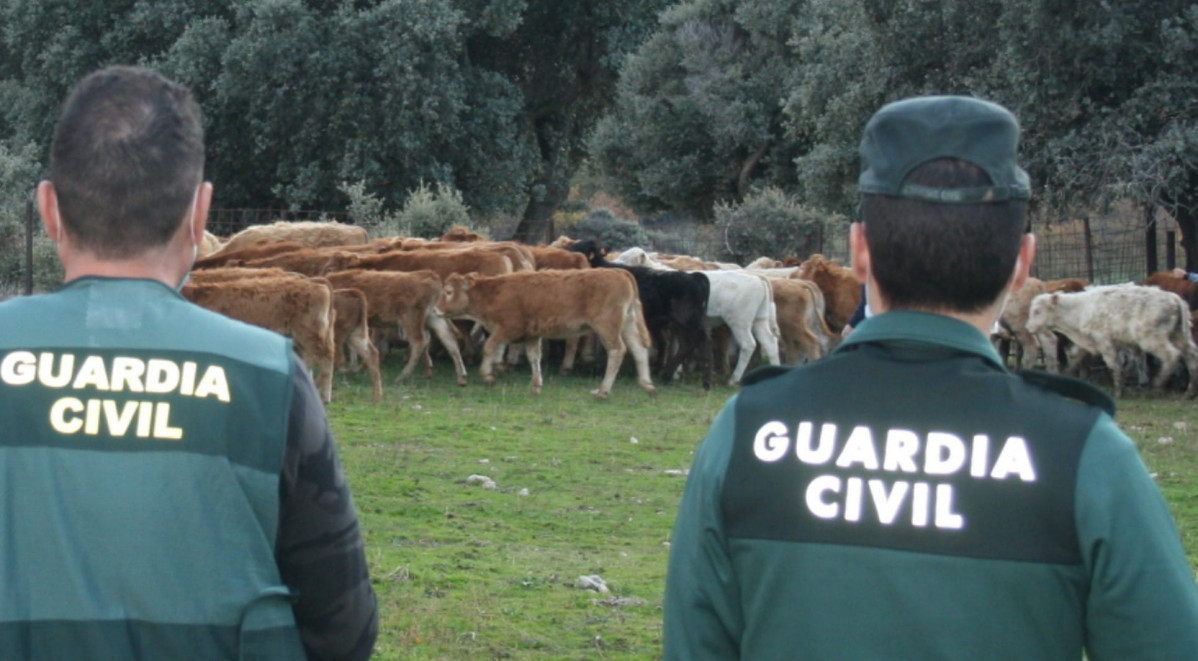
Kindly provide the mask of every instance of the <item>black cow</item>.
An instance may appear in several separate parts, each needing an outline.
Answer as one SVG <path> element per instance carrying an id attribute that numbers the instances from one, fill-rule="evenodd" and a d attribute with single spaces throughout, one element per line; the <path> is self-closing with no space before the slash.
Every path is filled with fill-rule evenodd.
<path id="1" fill-rule="evenodd" d="M 657 270 L 646 267 L 617 264 L 606 260 L 607 251 L 592 239 L 573 244 L 569 249 L 584 254 L 594 268 L 621 268 L 631 273 L 636 279 L 648 330 L 658 351 L 659 380 L 663 383 L 669 383 L 679 367 L 697 351 L 703 366 L 702 386 L 709 390 L 712 382 L 712 365 L 710 333 L 705 324 L 710 285 L 709 279 L 700 273 Z M 671 354 L 669 340 L 670 336 L 677 340 L 677 350 Z"/>

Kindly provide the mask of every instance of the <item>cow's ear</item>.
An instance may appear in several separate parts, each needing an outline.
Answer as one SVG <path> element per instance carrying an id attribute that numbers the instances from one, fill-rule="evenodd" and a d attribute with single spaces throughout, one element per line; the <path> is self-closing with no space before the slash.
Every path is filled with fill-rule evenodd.
<path id="1" fill-rule="evenodd" d="M 475 283 L 478 276 L 478 272 L 470 272 L 464 276 L 461 286 L 463 290 L 467 290 L 471 288 Z"/>

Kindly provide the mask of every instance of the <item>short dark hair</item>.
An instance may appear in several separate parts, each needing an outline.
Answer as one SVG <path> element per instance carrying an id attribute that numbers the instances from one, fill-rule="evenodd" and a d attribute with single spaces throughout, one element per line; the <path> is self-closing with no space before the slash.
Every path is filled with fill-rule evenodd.
<path id="1" fill-rule="evenodd" d="M 862 198 L 861 215 L 870 252 L 871 269 L 881 291 L 891 308 L 978 312 L 997 299 L 1012 273 L 1027 222 L 1027 200 L 972 203 L 941 203 L 867 193 Z M 928 162 L 913 170 L 908 179 L 913 183 L 929 187 L 952 188 L 988 185 L 992 183 L 984 171 L 965 161 L 943 158 Z"/>
<path id="2" fill-rule="evenodd" d="M 127 258 L 168 242 L 184 219 L 203 176 L 204 154 L 203 129 L 199 107 L 187 89 L 157 73 L 144 68 L 116 66 L 99 70 L 82 79 L 71 93 L 58 120 L 51 149 L 51 179 L 56 191 L 61 220 L 72 238 L 101 258 Z"/>

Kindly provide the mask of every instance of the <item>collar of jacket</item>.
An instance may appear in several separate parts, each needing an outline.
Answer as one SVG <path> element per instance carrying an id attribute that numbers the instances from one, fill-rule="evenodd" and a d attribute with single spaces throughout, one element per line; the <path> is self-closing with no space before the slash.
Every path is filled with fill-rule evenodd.
<path id="1" fill-rule="evenodd" d="M 907 310 L 896 310 L 868 318 L 861 322 L 837 348 L 836 353 L 852 350 L 858 345 L 869 343 L 910 343 L 949 348 L 978 355 L 996 368 L 1006 371 L 991 341 L 970 324 L 941 314 Z"/>

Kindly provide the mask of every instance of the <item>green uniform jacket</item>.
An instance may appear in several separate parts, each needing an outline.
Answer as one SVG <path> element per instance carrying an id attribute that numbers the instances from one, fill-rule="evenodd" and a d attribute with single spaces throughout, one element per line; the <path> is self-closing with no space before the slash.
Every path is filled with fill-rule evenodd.
<path id="1" fill-rule="evenodd" d="M 1198 659 L 1198 590 L 1169 511 L 1131 442 L 1100 407 L 1082 404 L 1005 371 L 987 339 L 971 326 L 941 315 L 896 311 L 866 320 L 834 354 L 819 362 L 756 380 L 728 402 L 697 450 L 674 529 L 665 598 L 664 651 L 665 659 L 1080 659 L 1084 650 L 1090 659 Z M 1114 409 L 1101 392 L 1075 381 L 1037 379 Z"/>
<path id="2" fill-rule="evenodd" d="M 190 304 L 162 284 L 150 281 L 84 278 L 53 294 L 12 300 L 0 308 L 0 524 L 5 539 L 0 545 L 0 657 L 43 659 L 143 659 L 305 658 L 287 589 L 275 560 L 280 490 L 294 378 L 290 342 L 281 336 L 232 321 Z"/>

